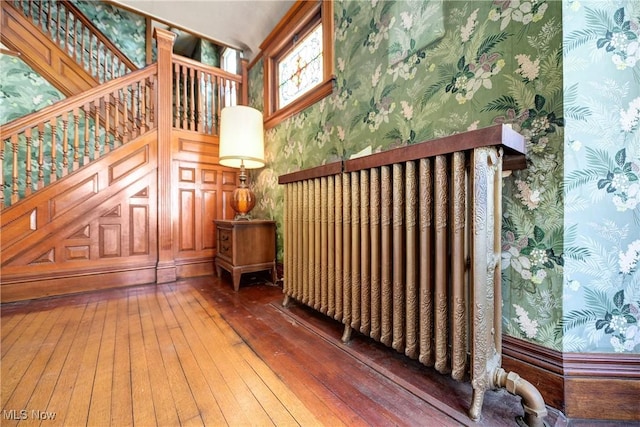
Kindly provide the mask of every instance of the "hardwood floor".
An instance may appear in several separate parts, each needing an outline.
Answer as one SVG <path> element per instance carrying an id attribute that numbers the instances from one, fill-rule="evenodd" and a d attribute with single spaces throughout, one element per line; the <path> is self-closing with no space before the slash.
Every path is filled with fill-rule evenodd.
<path id="1" fill-rule="evenodd" d="M 470 384 L 458 383 L 357 335 L 349 345 L 340 344 L 341 329 L 338 323 L 295 304 L 291 309 L 281 308 L 281 288 L 258 283 L 261 277 L 247 277 L 237 294 L 232 288 L 230 277 L 223 275 L 222 280 L 209 276 L 166 285 L 150 285 L 2 305 L 1 312 L 1 426 L 22 425 L 113 426 L 138 425 L 297 425 L 308 426 L 409 425 L 450 426 L 459 425 L 514 426 L 521 411 L 518 398 L 503 391 L 487 393 L 481 421 L 474 424 L 466 415 L 471 393 Z"/>

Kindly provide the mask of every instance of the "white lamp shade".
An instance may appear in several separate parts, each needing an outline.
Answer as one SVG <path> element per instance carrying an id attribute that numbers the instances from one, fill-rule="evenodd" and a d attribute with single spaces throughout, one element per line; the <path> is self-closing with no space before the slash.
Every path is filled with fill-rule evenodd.
<path id="1" fill-rule="evenodd" d="M 243 162 L 246 169 L 251 169 L 256 168 L 260 168 L 265 165 L 264 156 L 264 140 L 263 117 L 261 112 L 253 108 L 246 106 L 231 106 L 223 109 L 221 113 L 220 135 L 219 142 L 219 161 L 221 165 L 239 168 Z"/>

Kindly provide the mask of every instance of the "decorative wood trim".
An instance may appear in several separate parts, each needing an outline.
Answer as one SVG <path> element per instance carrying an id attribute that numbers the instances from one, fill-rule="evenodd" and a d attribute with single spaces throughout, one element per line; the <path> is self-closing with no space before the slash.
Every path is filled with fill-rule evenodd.
<path id="1" fill-rule="evenodd" d="M 333 2 L 329 0 L 321 0 L 309 1 L 297 0 L 260 46 L 264 71 L 264 106 L 265 128 L 270 129 L 286 119 L 309 107 L 332 93 L 335 79 L 334 73 L 333 12 Z M 278 108 L 276 80 L 278 58 L 288 49 L 294 34 L 304 30 L 306 26 L 315 21 L 320 13 L 320 21 L 323 28 L 323 81 L 304 95 L 282 108 Z"/>
<path id="2" fill-rule="evenodd" d="M 339 174 L 343 171 L 343 162 L 334 162 L 323 165 L 279 176 L 278 181 L 279 184 L 286 184 L 298 181 Z"/>
<path id="3" fill-rule="evenodd" d="M 587 419 L 602 419 L 620 421 L 640 421 L 640 407 L 637 402 L 640 391 L 640 359 L 639 355 L 599 353 L 563 353 L 508 336 L 503 336 L 503 368 L 508 371 L 514 371 L 539 389 L 547 405 L 562 411 L 568 418 Z M 594 398 L 594 396 L 606 396 L 606 398 Z"/>
<path id="4" fill-rule="evenodd" d="M 278 110 L 266 118 L 264 122 L 264 126 L 267 130 L 274 127 L 281 122 L 286 119 L 311 106 L 332 93 L 334 85 L 335 77 L 332 75 L 330 79 L 320 84 L 314 89 L 289 104 L 285 107 Z"/>
<path id="5" fill-rule="evenodd" d="M 9 49 L 4 48 L 0 48 L 0 54 L 8 55 L 11 56 L 18 57 L 22 54 L 20 52 Z"/>
<path id="6" fill-rule="evenodd" d="M 204 259 L 198 259 L 182 261 L 176 261 L 177 273 L 178 278 L 182 279 L 187 278 L 203 276 L 209 276 L 213 275 L 215 271 L 213 261 L 213 255 Z"/>
<path id="7" fill-rule="evenodd" d="M 244 105 L 248 105 L 248 60 L 242 58 L 241 63 L 241 98 L 239 104 Z"/>
<path id="8" fill-rule="evenodd" d="M 157 283 L 165 283 L 175 281 L 177 276 L 175 263 L 173 255 L 174 251 L 172 233 L 173 210 L 171 185 L 172 181 L 172 155 L 171 144 L 172 122 L 172 87 L 172 52 L 175 36 L 172 32 L 156 28 L 155 35 L 157 40 L 158 56 L 157 126 L 158 132 L 158 250 Z"/>
<path id="9" fill-rule="evenodd" d="M 503 335 L 502 350 L 503 355 L 502 366 L 506 371 L 516 372 L 523 378 L 531 383 L 539 390 L 547 405 L 564 412 L 564 382 L 562 362 L 562 353 L 527 342 Z"/>
<path id="10" fill-rule="evenodd" d="M 90 273 L 78 274 L 62 277 L 49 277 L 35 281 L 20 281 L 2 285 L 2 303 L 54 296 L 72 293 L 86 292 L 105 289 L 111 289 L 151 283 L 155 282 L 155 265 L 144 265 L 139 262 L 137 266 L 127 269 L 119 270 L 112 267 L 102 270 L 96 269 Z"/>
<path id="11" fill-rule="evenodd" d="M 640 380 L 640 356 L 636 354 L 582 353 L 565 353 L 563 358 L 564 360 L 564 372 L 566 376 L 577 377 L 581 377 L 585 376 L 589 377 L 596 376 Z"/>
<path id="12" fill-rule="evenodd" d="M 289 35 L 297 31 L 305 25 L 307 19 L 317 13 L 321 5 L 321 1 L 305 1 L 297 0 L 271 32 L 259 46 L 261 52 L 267 55 L 272 55 L 276 53 L 288 42 Z"/>
<path id="13" fill-rule="evenodd" d="M 147 66 L 153 63 L 153 25 L 152 20 L 149 16 L 145 16 L 145 62 Z"/>
<path id="14" fill-rule="evenodd" d="M 397 163 L 459 151 L 463 151 L 491 145 L 501 146 L 505 154 L 523 156 L 526 152 L 524 137 L 506 125 L 494 125 L 492 126 L 456 134 L 441 138 L 385 151 L 358 158 L 345 161 L 345 171 L 350 172 L 377 167 L 387 164 Z"/>

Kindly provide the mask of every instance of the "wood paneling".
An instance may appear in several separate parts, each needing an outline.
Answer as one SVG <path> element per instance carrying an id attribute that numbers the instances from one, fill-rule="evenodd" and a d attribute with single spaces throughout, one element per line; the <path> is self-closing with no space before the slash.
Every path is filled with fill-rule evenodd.
<path id="1" fill-rule="evenodd" d="M 204 136 L 191 132 L 176 132 L 172 152 L 174 181 L 171 187 L 171 207 L 168 212 L 159 212 L 157 200 L 157 153 L 156 132 L 152 131 L 112 152 L 86 167 L 60 180 L 21 202 L 3 211 L 1 221 L 2 263 L 2 302 L 123 285 L 122 277 L 130 277 L 133 283 L 155 282 L 158 275 L 151 275 L 149 267 L 158 263 L 157 215 L 167 215 L 173 225 L 172 250 L 178 277 L 213 274 L 213 260 L 215 253 L 215 238 L 214 219 L 229 219 L 234 216 L 228 201 L 236 185 L 236 170 L 217 165 L 217 137 Z M 190 149 L 187 153 L 179 150 L 190 138 L 199 143 L 186 144 Z M 202 149 L 201 161 L 194 147 Z"/>
<path id="2" fill-rule="evenodd" d="M 195 189 L 184 189 L 179 189 L 178 206 L 179 218 L 178 251 L 195 251 L 195 235 L 194 235 L 196 226 Z"/>
<path id="3" fill-rule="evenodd" d="M 151 282 L 163 283 L 181 277 L 213 273 L 213 258 L 215 254 L 213 219 L 230 219 L 233 215 L 228 199 L 236 185 L 236 170 L 218 166 L 218 137 L 172 129 L 172 45 L 174 34 L 158 29 L 158 65 L 147 68 L 149 75 L 158 73 L 153 85 L 157 90 L 154 94 L 155 117 L 140 116 L 142 121 L 153 119 L 158 127 L 120 147 L 115 140 L 122 135 L 115 133 L 113 146 L 104 148 L 105 155 L 56 181 L 3 211 L 0 226 L 2 281 L 2 302 L 122 285 L 124 276 L 134 283 Z M 31 49 L 34 61 L 46 69 L 42 74 L 49 80 L 73 76 L 75 63 L 66 64 L 57 47 L 6 2 L 2 2 L 3 41 L 7 38 L 7 46 L 23 51 Z M 107 124 L 113 118 L 118 129 L 118 118 L 109 114 L 111 103 L 96 104 L 105 106 L 104 116 L 100 106 L 96 110 L 96 120 L 103 119 Z M 91 103 L 90 91 L 79 96 Z M 81 84 L 76 91 L 84 91 L 92 85 L 86 87 Z M 150 266 L 156 266 L 155 274 L 151 274 Z M 20 44 L 16 48 L 10 40 Z M 114 83 L 106 83 L 102 90 Z"/>
<path id="4" fill-rule="evenodd" d="M 155 131 L 144 136 L 110 153 L 99 160 L 49 186 L 22 202 L 3 211 L 1 220 L 2 234 L 10 236 L 2 240 L 2 301 L 11 301 L 25 297 L 31 298 L 70 292 L 124 285 L 121 273 L 138 283 L 143 278 L 154 283 L 155 276 L 149 277 L 147 268 L 157 262 L 156 199 Z"/>
<path id="5" fill-rule="evenodd" d="M 130 210 L 130 222 L 129 226 L 130 234 L 130 239 L 129 243 L 132 255 L 148 255 L 150 252 L 149 242 L 150 244 L 150 235 L 151 231 L 149 227 L 150 210 L 152 207 L 145 205 L 132 204 L 129 206 Z"/>
<path id="6" fill-rule="evenodd" d="M 176 178 L 172 196 L 175 201 L 174 249 L 175 261 L 178 266 L 178 277 L 192 277 L 198 275 L 213 273 L 213 260 L 215 253 L 215 229 L 213 223 L 213 219 L 232 219 L 234 214 L 229 205 L 230 195 L 236 187 L 236 170 L 218 165 L 218 137 L 174 129 L 172 139 L 173 174 Z"/>
<path id="7" fill-rule="evenodd" d="M 94 174 L 79 183 L 71 187 L 65 189 L 51 198 L 49 203 L 50 221 L 65 213 L 70 209 L 94 195 L 98 192 L 98 174 Z"/>
<path id="8" fill-rule="evenodd" d="M 109 166 L 109 183 L 110 185 L 119 180 L 122 179 L 140 167 L 149 162 L 148 146 L 144 146 Z"/>
<path id="9" fill-rule="evenodd" d="M 3 44 L 16 51 L 21 52 L 21 58 L 41 75 L 67 96 L 76 95 L 98 85 L 97 81 L 54 43 L 42 34 L 39 29 L 23 16 L 8 2 L 1 1 L 1 14 L 2 30 L 0 36 Z"/>

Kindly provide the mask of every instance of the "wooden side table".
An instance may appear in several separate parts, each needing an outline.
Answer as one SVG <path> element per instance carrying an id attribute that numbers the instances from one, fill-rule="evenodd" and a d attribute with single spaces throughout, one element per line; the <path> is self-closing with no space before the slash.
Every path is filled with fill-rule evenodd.
<path id="1" fill-rule="evenodd" d="M 221 268 L 228 271 L 232 274 L 234 290 L 238 291 L 242 274 L 252 272 L 267 270 L 271 270 L 273 284 L 277 282 L 276 263 L 276 221 L 264 220 L 215 220 L 217 240 L 217 253 L 215 259 L 216 275 L 221 278 Z"/>

